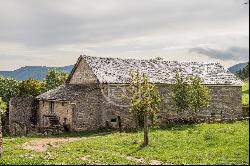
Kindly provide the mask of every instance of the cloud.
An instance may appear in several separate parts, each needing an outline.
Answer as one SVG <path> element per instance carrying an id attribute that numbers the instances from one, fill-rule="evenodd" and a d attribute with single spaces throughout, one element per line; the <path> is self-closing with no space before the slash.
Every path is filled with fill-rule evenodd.
<path id="1" fill-rule="evenodd" d="M 32 59 L 32 63 L 39 64 L 51 63 L 48 65 L 64 65 L 70 62 L 74 62 L 76 57 L 84 50 L 91 55 L 96 56 L 111 56 L 132 58 L 136 57 L 141 58 L 150 58 L 153 56 L 163 56 L 167 59 L 181 60 L 196 59 L 204 61 L 204 56 L 194 57 L 198 55 L 188 54 L 181 57 L 178 55 L 187 53 L 190 48 L 198 47 L 203 44 L 209 45 L 212 49 L 214 45 L 221 49 L 233 47 L 247 47 L 249 43 L 249 5 L 243 5 L 244 0 L 187 0 L 99 0 L 21 0 L 0 0 L 0 59 L 3 54 L 6 56 L 11 55 L 23 57 L 28 52 Z M 34 65 L 27 59 L 26 58 L 25 65 Z M 0 66 L 6 66 L 6 61 L 0 62 Z M 46 59 L 46 62 L 41 62 L 37 59 Z M 16 58 L 16 65 L 20 58 Z M 7 42 L 9 47 L 4 47 Z M 8 63 L 13 63 L 13 59 Z"/>
<path id="2" fill-rule="evenodd" d="M 35 1 L 31 0 L 11 0 L 13 1 L 0 0 L 0 41 L 11 41 L 23 43 L 30 47 L 37 47 L 58 45 L 62 44 L 83 43 L 99 43 L 124 38 L 134 38 L 132 37 L 147 35 L 151 33 L 160 33 L 166 37 L 171 33 L 187 33 L 190 31 L 195 31 L 202 32 L 202 29 L 214 28 L 215 25 L 219 30 L 230 24 L 232 29 L 239 24 L 231 24 L 247 18 L 246 12 L 249 12 L 240 3 L 234 0 L 218 2 L 224 5 L 219 5 L 217 0 L 204 1 L 196 0 L 189 0 L 188 2 L 183 0 L 143 0 L 143 4 L 141 0 L 109 0 L 105 1 L 97 0 L 74 0 L 70 1 L 60 0 L 39 0 Z"/>
<path id="3" fill-rule="evenodd" d="M 214 49 L 210 48 L 206 48 L 198 47 L 196 48 L 194 48 L 190 49 L 190 52 L 196 52 L 200 54 L 203 54 L 211 58 L 215 59 L 224 60 L 228 60 L 243 61 L 250 60 L 248 59 L 249 55 L 249 48 L 233 47 L 229 49 L 223 51 L 223 50 Z"/>

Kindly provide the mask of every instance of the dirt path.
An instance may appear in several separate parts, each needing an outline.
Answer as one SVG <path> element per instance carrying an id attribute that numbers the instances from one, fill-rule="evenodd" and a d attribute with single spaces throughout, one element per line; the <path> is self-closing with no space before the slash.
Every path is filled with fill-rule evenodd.
<path id="1" fill-rule="evenodd" d="M 33 140 L 29 142 L 27 142 L 22 145 L 23 149 L 29 150 L 33 150 L 39 152 L 43 152 L 47 151 L 48 147 L 59 147 L 61 143 L 62 144 L 66 142 L 70 142 L 77 141 L 85 138 L 43 138 L 39 139 Z"/>
<path id="2" fill-rule="evenodd" d="M 63 143 L 70 142 L 78 141 L 83 139 L 87 139 L 85 137 L 79 138 L 81 137 L 74 137 L 70 138 L 42 138 L 33 140 L 29 142 L 24 143 L 22 146 L 23 149 L 36 151 L 37 152 L 46 152 L 49 147 L 60 147 Z M 139 158 L 131 156 L 124 155 L 117 152 L 114 152 L 111 154 L 116 155 L 125 158 L 128 160 L 133 161 L 137 163 L 144 164 L 146 164 L 146 162 L 144 158 Z M 167 164 L 161 161 L 155 160 L 151 160 L 149 164 L 152 165 L 170 165 L 172 164 Z M 80 158 L 78 159 L 85 161 L 91 161 L 91 157 L 92 156 L 88 155 Z M 95 161 L 95 164 L 98 165 L 99 161 Z M 103 151 L 95 150 L 102 153 L 105 151 Z M 102 163 L 101 165 L 103 165 Z"/>

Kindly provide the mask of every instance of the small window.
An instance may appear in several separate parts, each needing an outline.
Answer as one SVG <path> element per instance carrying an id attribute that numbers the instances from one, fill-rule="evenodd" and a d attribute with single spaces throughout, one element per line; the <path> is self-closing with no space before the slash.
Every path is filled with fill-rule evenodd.
<path id="1" fill-rule="evenodd" d="M 55 111 L 54 108 L 55 110 L 55 104 L 52 100 L 50 103 L 50 111 L 52 115 Z"/>
<path id="2" fill-rule="evenodd" d="M 115 123 L 113 122 L 117 122 L 117 119 L 116 118 L 112 118 L 111 121 L 111 122 Z"/>
<path id="3" fill-rule="evenodd" d="M 62 106 L 64 106 L 64 102 L 62 102 Z"/>
<path id="4" fill-rule="evenodd" d="M 42 103 L 44 108 L 45 101 L 43 99 Z"/>

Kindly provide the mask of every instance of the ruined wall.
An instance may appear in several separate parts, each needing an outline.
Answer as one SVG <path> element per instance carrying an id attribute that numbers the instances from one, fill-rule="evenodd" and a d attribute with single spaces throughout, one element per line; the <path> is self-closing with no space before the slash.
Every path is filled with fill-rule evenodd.
<path id="1" fill-rule="evenodd" d="M 10 134 L 13 135 L 22 136 L 20 135 L 25 135 L 30 132 L 35 130 L 36 116 L 36 102 L 34 97 L 30 96 L 21 96 L 17 97 L 11 98 L 9 105 L 9 126 Z"/>
<path id="2" fill-rule="evenodd" d="M 90 68 L 88 64 L 84 61 L 86 60 L 81 60 L 72 77 L 70 81 L 70 84 L 88 84 L 97 83 L 97 79 L 93 72 Z"/>
<path id="3" fill-rule="evenodd" d="M 49 127 L 50 123 L 48 118 L 44 117 L 47 116 L 57 116 L 58 120 L 62 126 L 66 117 L 66 123 L 72 126 L 72 105 L 68 102 L 63 102 L 55 101 L 54 104 L 54 112 L 51 112 L 51 110 L 50 105 L 52 101 L 41 101 L 43 100 L 39 101 L 39 125 L 45 127 Z"/>

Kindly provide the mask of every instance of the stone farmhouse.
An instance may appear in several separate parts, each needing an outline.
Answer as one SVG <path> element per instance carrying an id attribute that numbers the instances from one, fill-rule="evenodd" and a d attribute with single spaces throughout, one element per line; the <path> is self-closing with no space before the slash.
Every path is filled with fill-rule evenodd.
<path id="1" fill-rule="evenodd" d="M 167 61 L 160 59 L 141 60 L 131 59 L 107 58 L 85 56 L 80 56 L 78 60 L 64 85 L 40 95 L 36 98 L 39 100 L 38 117 L 38 125 L 41 127 L 47 127 L 55 124 L 59 124 L 69 131 L 84 131 L 95 130 L 103 128 L 114 128 L 131 129 L 138 125 L 129 112 L 129 99 L 125 96 L 128 86 L 129 74 L 131 70 L 138 71 L 149 76 L 151 82 L 155 83 L 158 87 L 162 98 L 161 110 L 159 114 L 159 123 L 164 126 L 168 119 L 177 116 L 171 97 L 171 85 L 175 82 L 174 78 L 177 71 L 183 76 L 198 76 L 203 79 L 204 83 L 209 87 L 212 99 L 209 108 L 201 112 L 200 116 L 240 117 L 242 113 L 241 94 L 242 82 L 233 74 L 218 63 L 187 62 Z"/>

